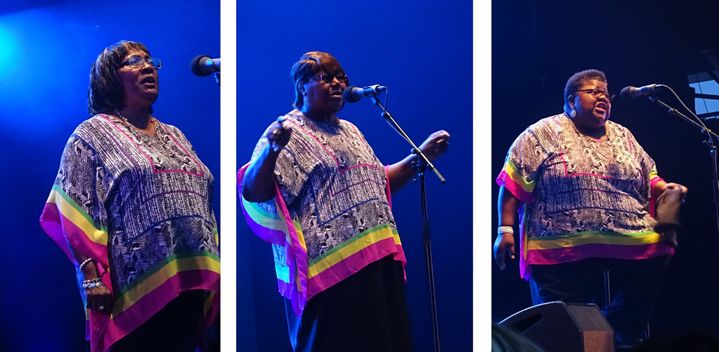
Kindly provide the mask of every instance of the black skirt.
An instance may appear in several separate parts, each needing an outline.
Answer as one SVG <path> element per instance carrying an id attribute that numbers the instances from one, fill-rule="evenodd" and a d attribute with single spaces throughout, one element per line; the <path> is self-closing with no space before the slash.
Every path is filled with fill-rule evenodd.
<path id="1" fill-rule="evenodd" d="M 307 351 L 320 352 L 329 351 L 398 352 L 411 351 L 411 343 L 409 321 L 405 296 L 404 274 L 401 262 L 394 260 L 388 256 L 367 266 L 346 279 L 311 298 L 307 303 L 301 317 L 295 317 L 289 301 L 285 299 L 285 304 L 291 342 L 295 351 Z"/>

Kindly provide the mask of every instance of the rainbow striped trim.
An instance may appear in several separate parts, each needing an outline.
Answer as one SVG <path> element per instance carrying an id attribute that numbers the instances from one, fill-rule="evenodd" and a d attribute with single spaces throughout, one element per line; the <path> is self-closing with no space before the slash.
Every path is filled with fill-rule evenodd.
<path id="1" fill-rule="evenodd" d="M 538 250 L 564 248 L 574 247 L 589 244 L 627 245 L 637 245 L 657 243 L 661 241 L 661 235 L 653 231 L 648 231 L 633 233 L 619 233 L 592 231 L 585 231 L 566 235 L 551 237 L 547 237 L 540 239 L 533 239 L 528 241 L 528 250 Z"/>
<path id="2" fill-rule="evenodd" d="M 502 169 L 495 182 L 500 186 L 504 186 L 508 190 L 518 199 L 523 202 L 530 202 L 533 198 L 533 192 L 536 182 L 525 178 L 520 174 L 516 165 L 511 160 L 507 159 Z"/>
<path id="3" fill-rule="evenodd" d="M 219 262 L 206 255 L 206 261 L 199 261 L 195 260 L 194 264 L 176 271 L 183 261 L 179 257 L 176 261 L 168 263 L 152 275 L 156 281 L 146 282 L 137 285 L 132 289 L 138 292 L 148 290 L 135 297 L 130 297 L 130 291 L 117 299 L 111 315 L 105 315 L 90 310 L 90 319 L 93 323 L 91 333 L 93 346 L 92 351 L 106 351 L 116 342 L 125 336 L 158 312 L 181 292 L 189 290 L 206 290 L 212 292 L 206 303 L 206 320 L 210 321 L 219 311 Z M 212 308 L 207 308 L 208 303 Z"/>
<path id="4" fill-rule="evenodd" d="M 45 231 L 63 250 L 69 258 L 75 265 L 79 264 L 73 253 L 73 249 L 87 256 L 94 258 L 107 267 L 107 246 L 108 236 L 107 229 L 96 224 L 87 212 L 86 212 L 57 185 L 53 185 L 40 219 L 40 225 Z"/>
<path id="5" fill-rule="evenodd" d="M 312 261 L 309 268 L 308 299 L 348 277 L 360 269 L 371 263 L 392 254 L 394 260 L 401 261 L 406 266 L 406 260 L 398 233 L 387 225 L 381 225 L 365 231 L 357 235 L 348 241 Z"/>
<path id="6" fill-rule="evenodd" d="M 209 252 L 199 252 L 171 256 L 158 265 L 156 269 L 148 272 L 138 278 L 135 285 L 126 288 L 116 293 L 116 300 L 113 309 L 113 313 L 119 314 L 133 306 L 136 303 L 148 292 L 150 292 L 161 286 L 164 282 L 182 272 L 186 272 L 195 270 L 204 271 L 209 271 L 219 275 L 220 271 L 220 261 L 219 257 Z"/>
<path id="7" fill-rule="evenodd" d="M 674 249 L 663 242 L 661 234 L 651 231 L 632 233 L 615 233 L 589 231 L 566 236 L 559 236 L 547 239 L 529 239 L 526 244 L 526 260 L 528 264 L 554 264 L 571 262 L 593 257 L 628 259 L 644 259 L 665 254 L 674 254 Z"/>
<path id="8" fill-rule="evenodd" d="M 298 316 L 304 308 L 307 300 L 307 277 L 308 259 L 306 246 L 302 232 L 298 223 L 292 220 L 280 192 L 279 188 L 275 183 L 275 212 L 269 212 L 263 209 L 259 205 L 245 200 L 242 196 L 242 182 L 249 162 L 239 170 L 237 176 L 238 191 L 241 199 L 240 204 L 246 221 L 253 233 L 265 241 L 283 248 L 285 261 L 281 263 L 275 261 L 276 271 L 278 279 L 278 289 L 281 295 L 290 299 L 294 311 Z"/>
<path id="9" fill-rule="evenodd" d="M 406 265 L 406 260 L 397 231 L 384 224 L 367 230 L 355 236 L 350 240 L 308 263 L 307 249 L 299 222 L 291 219 L 279 188 L 275 183 L 275 212 L 271 213 L 262 208 L 258 204 L 246 201 L 242 195 L 242 183 L 248 163 L 238 171 L 237 180 L 240 202 L 246 221 L 253 233 L 265 241 L 282 247 L 285 252 L 284 263 L 275 263 L 280 294 L 290 300 L 295 315 L 300 316 L 308 300 L 317 294 L 343 280 L 369 264 L 389 255 Z"/>
<path id="10" fill-rule="evenodd" d="M 91 341 L 91 351 L 108 351 L 111 345 L 138 327 L 183 291 L 199 289 L 212 292 L 206 306 L 207 320 L 213 319 L 219 313 L 219 288 L 220 266 L 219 257 L 209 252 L 200 252 L 169 257 L 154 270 L 140 277 L 135 285 L 116 293 L 113 309 L 110 316 L 86 309 L 87 338 Z M 74 264 L 78 265 L 74 252 L 94 258 L 104 284 L 113 292 L 108 267 L 108 259 L 107 246 L 108 234 L 106 229 L 97 225 L 87 213 L 56 184 L 52 189 L 40 219 L 41 228 L 59 245 Z"/>

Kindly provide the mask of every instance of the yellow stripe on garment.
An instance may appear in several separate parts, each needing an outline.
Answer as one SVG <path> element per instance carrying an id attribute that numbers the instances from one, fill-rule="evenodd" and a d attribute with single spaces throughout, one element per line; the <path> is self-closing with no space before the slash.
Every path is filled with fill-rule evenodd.
<path id="1" fill-rule="evenodd" d="M 304 238 L 304 237 L 300 224 L 297 220 L 294 220 L 293 223 L 299 242 L 304 252 L 308 251 L 307 250 L 306 244 Z"/>
<path id="2" fill-rule="evenodd" d="M 532 193 L 536 183 L 525 178 L 519 173 L 517 167 L 511 160 L 507 160 L 504 166 L 504 170 L 515 183 L 521 187 L 524 191 L 528 193 Z"/>
<path id="3" fill-rule="evenodd" d="M 651 180 L 657 177 L 659 177 L 656 168 L 654 169 L 652 169 L 649 174 L 649 179 Z"/>
<path id="4" fill-rule="evenodd" d="M 47 203 L 56 205 L 61 215 L 68 219 L 86 235 L 88 239 L 98 244 L 106 246 L 108 241 L 108 234 L 106 228 L 98 228 L 89 215 L 56 184 L 52 189 L 48 198 Z"/>
<path id="5" fill-rule="evenodd" d="M 308 278 L 312 278 L 332 266 L 338 263 L 363 249 L 377 242 L 390 238 L 394 239 L 396 246 L 401 244 L 400 239 L 396 231 L 393 231 L 388 225 L 382 225 L 365 231 L 341 246 L 336 247 L 319 259 L 311 263 L 308 272 Z"/>
<path id="6" fill-rule="evenodd" d="M 195 256 L 176 258 L 170 259 L 169 262 L 156 271 L 151 273 L 146 279 L 139 279 L 139 282 L 128 290 L 120 295 L 116 301 L 116 305 L 113 309 L 113 314 L 119 314 L 134 304 L 148 293 L 156 289 L 166 281 L 180 272 L 198 270 L 207 270 L 218 273 L 220 272 L 220 263 L 219 258 L 205 254 L 199 254 Z"/>
<path id="7" fill-rule="evenodd" d="M 293 225 L 300 244 L 304 252 L 308 251 L 307 250 L 302 230 L 301 225 L 298 221 L 293 219 L 292 222 Z M 278 218 L 283 227 L 278 230 L 285 231 L 286 227 L 285 223 L 286 223 L 285 217 L 282 212 L 277 212 Z M 287 235 L 286 238 L 287 243 L 292 244 L 289 236 L 289 232 L 286 232 Z M 275 201 L 275 209 L 280 209 L 282 208 L 279 203 Z"/>
<path id="8" fill-rule="evenodd" d="M 662 184 L 665 182 L 658 174 L 657 170 L 655 169 L 654 169 L 650 171 L 649 176 L 649 181 L 651 186 L 655 187 L 660 184 Z"/>
<path id="9" fill-rule="evenodd" d="M 655 232 L 651 231 L 635 234 L 623 234 L 611 233 L 589 232 L 583 232 L 575 236 L 553 239 L 530 239 L 527 246 L 529 250 L 537 250 L 565 248 L 591 244 L 624 245 L 643 245 L 657 243 L 661 240 L 661 235 Z"/>

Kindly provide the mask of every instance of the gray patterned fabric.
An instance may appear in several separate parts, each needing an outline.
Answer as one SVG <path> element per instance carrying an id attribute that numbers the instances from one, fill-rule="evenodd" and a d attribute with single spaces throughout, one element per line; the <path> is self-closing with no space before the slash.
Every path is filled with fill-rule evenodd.
<path id="1" fill-rule="evenodd" d="M 109 236 L 110 269 L 115 290 L 119 292 L 126 290 L 173 256 L 201 252 L 218 253 L 215 216 L 212 209 L 213 177 L 209 170 L 198 158 L 189 142 L 178 128 L 160 122 L 155 136 L 151 137 L 137 132 L 124 121 L 114 116 L 99 114 L 85 121 L 78 126 L 66 144 L 56 182 L 72 199 L 76 201 L 98 226 L 107 228 Z"/>
<path id="2" fill-rule="evenodd" d="M 580 133 L 566 114 L 559 114 L 541 120 L 531 126 L 516 139 L 506 157 L 516 166 L 519 173 L 524 179 L 534 181 L 533 201 L 526 203 L 525 227 L 530 238 L 550 238 L 558 236 L 567 236 L 586 231 L 621 233 L 652 231 L 656 221 L 649 215 L 650 175 L 656 175 L 655 163 L 642 148 L 628 129 L 611 121 L 606 121 L 606 140 L 595 140 Z"/>
<path id="3" fill-rule="evenodd" d="M 291 139 L 279 155 L 275 169 L 275 175 L 292 218 L 298 220 L 303 231 L 310 262 L 318 259 L 361 232 L 380 225 L 388 225 L 396 232 L 396 225 L 387 199 L 385 170 L 360 131 L 350 122 L 342 120 L 336 125 L 312 121 L 296 109 L 285 115 L 293 130 Z M 254 149 L 253 161 L 268 143 L 266 138 L 261 138 Z M 275 246 L 275 256 L 283 256 L 281 247 Z M 263 205 L 272 208 L 272 201 Z"/>

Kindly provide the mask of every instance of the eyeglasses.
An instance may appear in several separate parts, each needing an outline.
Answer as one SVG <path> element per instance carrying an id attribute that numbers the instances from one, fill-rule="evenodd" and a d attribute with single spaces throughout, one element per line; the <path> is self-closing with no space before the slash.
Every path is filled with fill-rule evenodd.
<path id="1" fill-rule="evenodd" d="M 148 63 L 155 68 L 159 70 L 162 66 L 162 63 L 160 59 L 156 58 L 148 57 L 144 57 L 137 55 L 129 57 L 126 62 L 120 63 L 120 67 L 129 66 L 135 68 L 142 66 L 144 63 Z"/>
<path id="2" fill-rule="evenodd" d="M 587 93 L 593 97 L 598 99 L 602 94 L 606 97 L 611 101 L 616 96 L 614 95 L 609 93 L 608 91 L 599 89 L 580 89 L 576 91 L 579 92 L 583 92 Z"/>
<path id="3" fill-rule="evenodd" d="M 317 75 L 318 80 L 319 80 L 326 83 L 332 83 L 335 78 L 339 81 L 343 83 L 348 84 L 349 80 L 348 81 L 348 76 L 342 73 L 331 74 L 323 73 L 322 73 Z"/>

